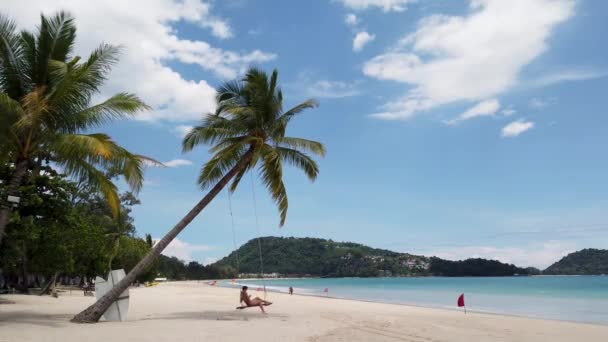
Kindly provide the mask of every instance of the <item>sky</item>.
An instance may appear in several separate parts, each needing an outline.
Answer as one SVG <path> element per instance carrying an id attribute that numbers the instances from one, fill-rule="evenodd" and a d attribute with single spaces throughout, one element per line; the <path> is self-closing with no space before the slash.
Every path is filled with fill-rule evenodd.
<path id="1" fill-rule="evenodd" d="M 262 0 L 154 0 L 128 1 L 30 0 L 26 1 L 4 0 L 1 11 L 14 18 L 21 28 L 34 29 L 41 13 L 50 14 L 62 9 L 74 14 L 78 28 L 76 54 L 85 56 L 102 42 L 123 46 L 122 56 L 95 102 L 120 91 L 134 92 L 154 108 L 131 119 L 98 128 L 131 150 L 165 162 L 166 168 L 149 168 L 134 215 L 138 233 L 160 238 L 205 194 L 196 185 L 197 174 L 209 155 L 204 147 L 182 155 L 181 140 L 186 131 L 215 108 L 214 89 L 224 81 L 240 77 L 249 65 L 278 70 L 287 108 L 312 97 L 321 103 L 293 121 L 288 134 L 322 141 L 328 149 L 315 184 L 295 169 L 284 174 L 290 205 L 286 226 L 278 228 L 279 213 L 255 174 L 245 179 L 231 198 L 222 192 L 164 253 L 209 264 L 256 236 L 316 237 L 357 243 L 404 252 L 455 259 L 483 256 L 523 266 L 545 267 L 568 253 L 583 248 L 608 248 L 608 116 L 608 48 L 606 44 L 608 2 L 589 0 L 325 0 L 296 1 Z"/>

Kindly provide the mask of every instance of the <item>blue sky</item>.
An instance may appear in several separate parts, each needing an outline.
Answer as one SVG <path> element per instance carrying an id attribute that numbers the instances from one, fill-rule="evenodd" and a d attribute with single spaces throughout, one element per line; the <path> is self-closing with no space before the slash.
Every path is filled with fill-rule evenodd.
<path id="1" fill-rule="evenodd" d="M 118 91 L 135 92 L 155 108 L 137 118 L 100 128 L 134 151 L 165 161 L 171 167 L 147 170 L 141 205 L 134 212 L 139 233 L 162 237 L 203 195 L 194 182 L 208 155 L 204 148 L 182 155 L 180 147 L 182 133 L 213 108 L 214 86 L 240 75 L 248 65 L 278 69 L 288 106 L 314 96 L 322 105 L 295 120 L 289 134 L 320 140 L 328 147 L 317 183 L 312 184 L 294 169 L 285 174 L 290 203 L 287 225 L 279 230 L 277 211 L 258 181 L 253 178 L 261 235 L 307 236 L 357 242 L 394 250 L 456 259 L 477 256 L 542 267 L 569 252 L 586 247 L 608 248 L 608 190 L 607 127 L 608 52 L 604 35 L 608 30 L 608 2 L 587 0 L 327 0 L 301 1 L 241 0 L 207 1 L 192 0 L 120 1 L 31 1 L 28 7 L 11 0 L 2 8 L 24 28 L 33 28 L 40 13 L 66 9 L 75 15 L 79 31 L 77 53 L 84 55 L 101 42 L 124 45 L 123 57 L 96 101 Z M 186 259 L 210 262 L 234 249 L 227 197 L 224 192 L 184 231 L 166 253 Z M 257 236 L 250 178 L 232 197 L 237 245 Z"/>

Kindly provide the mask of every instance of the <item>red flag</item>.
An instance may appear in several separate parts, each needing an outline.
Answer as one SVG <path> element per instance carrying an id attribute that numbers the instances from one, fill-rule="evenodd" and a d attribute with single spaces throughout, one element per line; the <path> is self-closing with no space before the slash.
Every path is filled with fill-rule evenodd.
<path id="1" fill-rule="evenodd" d="M 457 303 L 458 307 L 463 307 L 465 306 L 464 295 L 465 294 L 461 294 L 458 298 L 458 299 Z"/>
<path id="2" fill-rule="evenodd" d="M 325 288 L 323 292 L 328 293 L 328 288 Z"/>

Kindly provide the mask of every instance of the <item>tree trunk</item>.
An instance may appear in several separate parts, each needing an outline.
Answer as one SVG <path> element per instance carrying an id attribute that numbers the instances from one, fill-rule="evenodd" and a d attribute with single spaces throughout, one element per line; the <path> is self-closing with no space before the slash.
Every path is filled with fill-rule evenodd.
<path id="1" fill-rule="evenodd" d="M 49 280 L 45 287 L 38 295 L 41 296 L 48 293 L 50 291 L 55 287 L 55 283 L 59 272 L 55 272 L 53 276 L 54 277 L 49 278 Z"/>
<path id="2" fill-rule="evenodd" d="M 254 149 L 252 146 L 245 154 L 237 164 L 208 192 L 206 196 L 193 207 L 160 241 L 156 243 L 147 255 L 117 284 L 107 293 L 95 303 L 72 318 L 71 322 L 78 323 L 93 323 L 97 322 L 113 302 L 135 281 L 136 277 L 145 271 L 155 260 L 166 247 L 219 193 L 237 173 L 249 163 L 253 155 Z"/>
<path id="3" fill-rule="evenodd" d="M 26 246 L 24 241 L 23 243 L 23 253 L 21 261 L 21 269 L 22 285 L 21 283 L 22 289 L 21 287 L 22 292 L 26 293 L 28 292 L 29 284 L 29 278 L 27 270 L 27 261 L 28 263 L 27 255 L 27 251 Z"/>
<path id="4" fill-rule="evenodd" d="M 28 163 L 27 159 L 21 159 L 16 162 L 15 171 L 12 178 L 8 184 L 6 194 L 6 196 L 11 195 L 16 195 L 24 177 L 27 171 Z M 11 203 L 8 202 L 7 197 L 3 198 L 0 198 L 0 246 L 1 246 L 3 237 L 4 237 L 6 225 L 8 224 L 11 208 Z"/>

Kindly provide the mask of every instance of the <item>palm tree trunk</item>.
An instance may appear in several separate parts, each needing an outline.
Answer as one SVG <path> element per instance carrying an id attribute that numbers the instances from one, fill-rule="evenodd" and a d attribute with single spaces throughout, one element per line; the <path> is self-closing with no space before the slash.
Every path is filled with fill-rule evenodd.
<path id="1" fill-rule="evenodd" d="M 237 164 L 209 191 L 205 197 L 200 201 L 171 229 L 129 273 L 107 293 L 95 303 L 72 318 L 71 322 L 78 323 L 96 323 L 109 307 L 135 280 L 138 276 L 151 266 L 155 260 L 166 247 L 221 191 L 236 174 L 249 163 L 253 155 L 254 150 L 252 146 L 245 154 Z"/>
<path id="2" fill-rule="evenodd" d="M 55 287 L 55 283 L 59 272 L 55 272 L 53 276 L 49 278 L 49 280 L 45 287 L 38 295 L 41 296 L 46 294 L 50 291 Z"/>
<path id="3" fill-rule="evenodd" d="M 12 178 L 8 184 L 6 194 L 6 196 L 11 195 L 16 195 L 21 184 L 27 171 L 28 163 L 27 159 L 21 159 L 16 162 L 15 167 L 15 171 Z M 5 229 L 9 219 L 11 205 L 6 198 L 0 198 L 0 247 L 5 233 Z"/>

